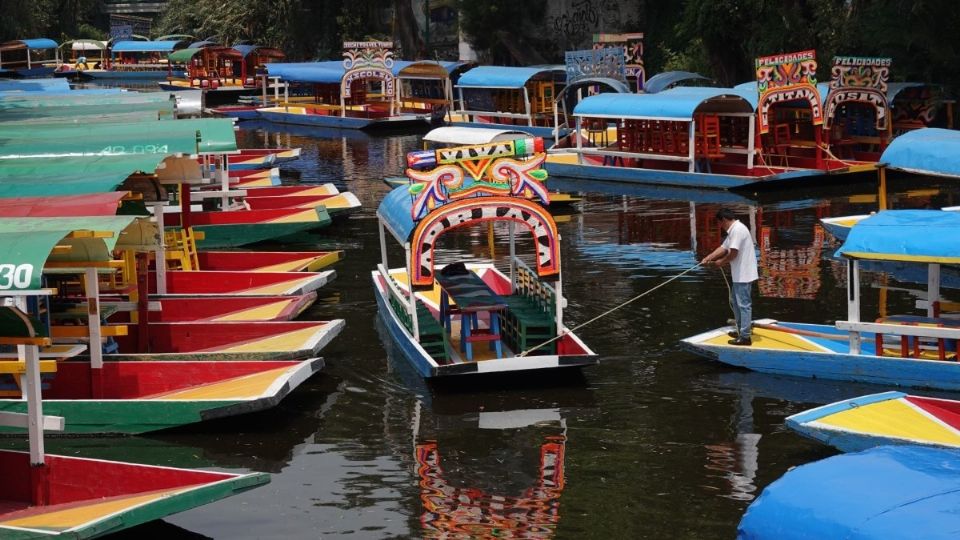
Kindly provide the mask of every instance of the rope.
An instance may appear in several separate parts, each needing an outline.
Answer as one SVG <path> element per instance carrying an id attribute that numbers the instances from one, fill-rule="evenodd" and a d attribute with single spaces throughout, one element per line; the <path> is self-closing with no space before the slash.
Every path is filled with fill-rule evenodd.
<path id="1" fill-rule="evenodd" d="M 734 317 L 735 322 L 737 318 L 737 312 L 735 307 L 733 303 L 733 294 L 731 286 L 728 280 L 725 272 L 723 267 L 719 267 L 720 272 L 722 276 L 728 291 L 728 304 Z M 737 328 L 738 333 L 740 328 Z"/>
<path id="2" fill-rule="evenodd" d="M 535 346 L 530 348 L 518 355 L 518 357 L 525 357 L 531 352 L 562 338 L 622 308 L 666 285 L 695 269 L 701 266 L 699 262 L 693 266 L 657 285 L 630 299 L 573 328 L 561 333 L 557 336 Z"/>

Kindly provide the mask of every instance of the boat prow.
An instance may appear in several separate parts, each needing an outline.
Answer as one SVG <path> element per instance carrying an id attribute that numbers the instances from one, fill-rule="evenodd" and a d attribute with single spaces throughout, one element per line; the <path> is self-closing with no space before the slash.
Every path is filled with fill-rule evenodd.
<path id="1" fill-rule="evenodd" d="M 855 452 L 878 446 L 890 444 L 912 444 L 960 449 L 960 402 L 951 400 L 909 395 L 901 392 L 892 391 L 849 399 L 808 410 L 786 418 L 786 425 L 800 434 L 847 452 Z"/>
<path id="2" fill-rule="evenodd" d="M 0 491 L 0 536 L 11 539 L 46 538 L 93 538 L 159 519 L 241 493 L 269 483 L 270 475 L 262 473 L 241 474 L 145 465 L 68 456 L 46 455 L 42 474 L 35 474 L 27 453 L 5 450 L 0 452 L 0 468 L 5 478 L 19 480 L 3 482 Z M 33 504 L 29 496 L 31 485 L 49 498 L 42 504 Z"/>

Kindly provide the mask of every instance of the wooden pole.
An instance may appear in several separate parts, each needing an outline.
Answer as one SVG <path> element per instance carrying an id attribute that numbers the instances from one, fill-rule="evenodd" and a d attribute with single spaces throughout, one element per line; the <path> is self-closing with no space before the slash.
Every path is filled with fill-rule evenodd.
<path id="1" fill-rule="evenodd" d="M 138 352 L 149 352 L 149 328 L 148 324 L 149 316 L 148 312 L 149 308 L 149 285 L 148 283 L 149 273 L 147 253 L 136 253 L 137 285 L 137 320 Z"/>
<path id="2" fill-rule="evenodd" d="M 882 211 L 887 209 L 887 188 L 886 167 L 880 166 L 878 169 L 878 210 Z"/>

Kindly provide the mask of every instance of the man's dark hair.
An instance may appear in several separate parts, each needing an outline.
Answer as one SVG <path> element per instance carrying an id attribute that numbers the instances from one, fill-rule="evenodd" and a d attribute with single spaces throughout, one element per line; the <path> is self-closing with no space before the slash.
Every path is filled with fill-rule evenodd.
<path id="1" fill-rule="evenodd" d="M 728 208 L 721 208 L 716 214 L 716 221 L 731 220 L 735 220 L 736 217 L 733 211 Z"/>

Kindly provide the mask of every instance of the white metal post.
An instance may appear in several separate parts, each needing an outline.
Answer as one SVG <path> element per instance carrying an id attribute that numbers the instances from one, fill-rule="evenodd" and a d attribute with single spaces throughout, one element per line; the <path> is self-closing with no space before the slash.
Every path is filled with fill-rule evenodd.
<path id="1" fill-rule="evenodd" d="M 847 299 L 848 311 L 847 318 L 849 322 L 855 323 L 860 322 L 860 295 L 859 272 L 858 261 L 852 259 L 847 262 Z M 849 333 L 850 354 L 860 354 L 861 336 L 859 332 L 850 330 Z"/>
<path id="2" fill-rule="evenodd" d="M 221 157 L 221 164 L 222 166 L 218 171 L 220 178 L 222 194 L 221 199 L 221 211 L 227 211 L 229 204 L 229 195 L 228 193 L 230 189 L 229 182 L 229 157 L 224 153 Z"/>
<path id="3" fill-rule="evenodd" d="M 562 274 L 554 284 L 555 294 L 555 299 L 556 307 L 555 305 L 557 336 L 561 335 L 563 331 L 563 302 L 562 279 Z"/>
<path id="4" fill-rule="evenodd" d="M 748 121 L 749 129 L 748 127 L 747 158 L 747 169 L 751 171 L 754 167 L 756 149 L 755 146 L 755 133 L 756 125 L 755 126 L 756 117 L 752 115 L 748 117 Z"/>
<path id="5" fill-rule="evenodd" d="M 688 132 L 688 172 L 695 172 L 696 165 L 695 164 L 695 121 L 691 120 L 689 123 Z"/>
<path id="6" fill-rule="evenodd" d="M 380 250 L 381 254 L 382 264 L 385 269 L 389 270 L 389 267 L 387 257 L 386 238 L 386 234 L 385 227 L 382 222 L 378 218 L 378 225 L 380 245 Z"/>
<path id="7" fill-rule="evenodd" d="M 524 85 L 523 89 L 525 105 L 525 110 L 527 117 L 529 126 L 533 126 L 533 120 L 531 108 L 531 105 L 528 88 Z"/>
<path id="8" fill-rule="evenodd" d="M 927 317 L 937 317 L 936 306 L 940 299 L 940 264 L 928 264 L 927 301 Z"/>
<path id="9" fill-rule="evenodd" d="M 164 210 L 165 202 L 157 201 L 152 204 L 154 210 L 153 213 L 156 223 L 159 235 L 155 258 L 156 262 L 156 281 L 157 293 L 161 295 L 167 294 L 166 272 L 167 270 L 166 264 L 165 225 L 165 219 Z"/>
<path id="10" fill-rule="evenodd" d="M 578 116 L 576 122 L 576 133 L 575 133 L 577 152 L 577 159 L 579 165 L 583 165 L 582 142 L 582 117 Z"/>
<path id="11" fill-rule="evenodd" d="M 416 340 L 419 341 L 419 327 L 416 309 L 416 298 L 413 283 L 413 276 L 412 267 L 414 263 L 411 259 L 411 248 L 409 243 L 404 244 L 407 264 L 406 265 L 409 294 L 409 312 L 412 321 L 413 335 Z"/>
<path id="12" fill-rule="evenodd" d="M 510 277 L 511 289 L 510 293 L 513 294 L 516 290 L 517 267 L 516 262 L 515 228 L 515 222 L 511 221 L 508 224 L 509 251 L 510 267 Z"/>
<path id="13" fill-rule="evenodd" d="M 31 465 L 44 465 L 43 418 L 39 361 L 39 348 L 35 345 L 17 345 L 18 356 L 24 359 L 25 363 L 24 383 L 23 385 L 27 400 L 28 432 Z"/>
<path id="14" fill-rule="evenodd" d="M 92 369 L 100 369 L 103 365 L 99 300 L 97 268 L 86 268 L 84 273 L 85 287 L 87 297 L 88 311 L 89 348 Z"/>

